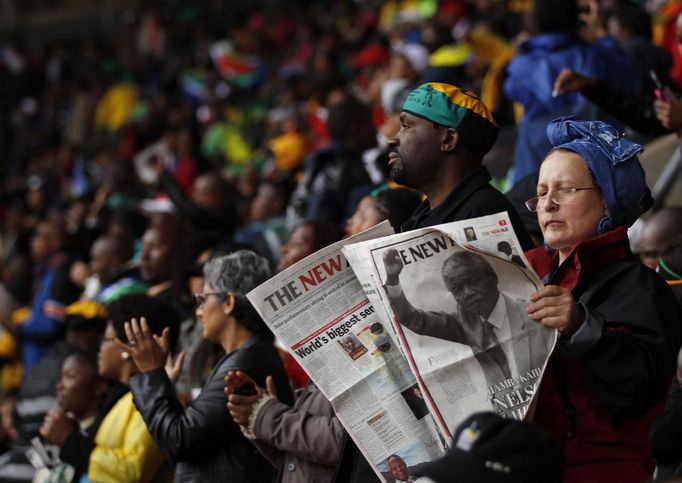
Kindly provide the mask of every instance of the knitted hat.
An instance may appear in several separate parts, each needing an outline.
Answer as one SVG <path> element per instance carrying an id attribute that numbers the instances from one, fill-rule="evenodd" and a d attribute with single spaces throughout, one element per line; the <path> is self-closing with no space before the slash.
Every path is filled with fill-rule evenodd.
<path id="1" fill-rule="evenodd" d="M 461 423 L 455 432 L 450 450 L 440 459 L 417 466 L 414 474 L 427 477 L 437 483 L 476 483 L 480 482 L 493 483 L 561 483 L 563 474 L 563 465 L 562 454 L 559 444 L 543 429 L 532 423 L 503 418 L 491 412 L 474 414 Z"/>
<path id="2" fill-rule="evenodd" d="M 423 84 L 412 91 L 403 105 L 403 111 L 421 117 L 439 125 L 456 128 L 464 144 L 473 152 L 480 155 L 486 154 L 494 144 L 498 133 L 498 129 L 492 114 L 485 104 L 472 94 L 457 87 L 449 84 L 432 82 Z"/>
<path id="3" fill-rule="evenodd" d="M 609 213 L 616 225 L 629 227 L 652 206 L 653 202 L 650 191 L 646 184 L 645 175 L 637 156 L 643 152 L 642 146 L 625 138 L 623 134 L 607 123 L 600 121 L 587 121 L 574 117 L 561 117 L 550 122 L 547 127 L 547 135 L 554 149 L 567 149 L 580 155 L 586 162 L 597 182 L 608 207 Z"/>

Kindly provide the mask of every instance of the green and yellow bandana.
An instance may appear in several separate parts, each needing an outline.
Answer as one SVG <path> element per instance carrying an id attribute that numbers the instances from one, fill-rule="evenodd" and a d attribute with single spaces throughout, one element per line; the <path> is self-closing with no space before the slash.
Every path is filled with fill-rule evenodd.
<path id="1" fill-rule="evenodd" d="M 458 129 L 466 145 L 475 152 L 481 154 L 487 153 L 494 143 L 497 137 L 498 129 L 493 116 L 487 106 L 472 94 L 452 85 L 432 82 L 423 84 L 412 91 L 407 98 L 403 106 L 403 111 L 423 118 L 439 125 Z"/>

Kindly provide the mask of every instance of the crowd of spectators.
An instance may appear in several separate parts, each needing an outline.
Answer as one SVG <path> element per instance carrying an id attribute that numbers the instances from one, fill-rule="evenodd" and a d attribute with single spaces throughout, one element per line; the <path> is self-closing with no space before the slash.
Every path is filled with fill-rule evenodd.
<path id="1" fill-rule="evenodd" d="M 491 191 L 488 181 L 510 195 L 485 192 L 489 204 L 508 209 L 523 248 L 543 245 L 543 231 L 521 203 L 535 195 L 541 165 L 552 146 L 545 133 L 549 121 L 562 115 L 604 120 L 642 141 L 682 129 L 681 1 L 612 0 L 407 0 L 250 2 L 155 0 L 112 12 L 115 30 L 95 37 L 50 39 L 29 48 L 20 31 L 0 36 L 0 446 L 0 481 L 169 481 L 268 481 L 273 473 L 281 481 L 371 481 L 375 478 L 322 395 L 287 352 L 280 350 L 243 295 L 273 274 L 332 243 L 387 220 L 396 231 L 485 214 L 448 198 L 448 212 L 433 209 L 463 179 L 477 179 Z M 457 125 L 457 137 L 444 137 L 439 151 L 431 141 L 452 127 L 400 112 L 418 96 L 435 95 L 417 88 L 425 82 L 454 85 L 475 95 L 486 105 L 475 128 Z M 680 298 L 682 218 L 679 207 L 667 207 L 648 219 L 635 250 L 646 265 L 660 273 Z M 663 417 L 654 426 L 653 444 L 662 477 L 682 474 L 682 401 L 676 381 Z M 282 434 L 272 428 L 297 427 L 307 413 L 314 415 L 319 446 L 272 451 Z M 253 433 L 248 432 L 252 401 L 266 393 L 271 401 Z M 223 377 L 231 388 L 255 386 L 259 394 L 233 394 L 228 410 Z M 455 149 L 459 138 L 467 149 Z"/>

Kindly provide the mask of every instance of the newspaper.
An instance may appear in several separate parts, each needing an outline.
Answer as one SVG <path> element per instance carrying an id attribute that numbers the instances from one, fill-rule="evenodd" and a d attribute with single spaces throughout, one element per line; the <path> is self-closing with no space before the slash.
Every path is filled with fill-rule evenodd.
<path id="1" fill-rule="evenodd" d="M 534 397 L 548 358 L 556 342 L 557 333 L 530 319 L 527 314 L 529 296 L 543 285 L 528 264 L 506 213 L 441 225 L 345 246 L 343 252 L 374 306 L 384 308 L 376 312 L 384 319 L 384 325 L 391 324 L 421 391 L 442 435 L 450 442 L 452 430 L 472 412 L 491 410 L 503 416 L 522 419 L 532 412 Z"/>
<path id="2" fill-rule="evenodd" d="M 446 446 L 428 409 L 415 377 L 399 345 L 384 308 L 372 304 L 341 251 L 344 245 L 384 237 L 394 232 L 386 221 L 378 226 L 321 250 L 299 262 L 250 292 L 248 298 L 268 325 L 331 403 L 339 419 L 378 475 L 386 482 L 390 458 L 399 453 L 403 461 L 411 465 L 431 460 L 444 453 Z"/>

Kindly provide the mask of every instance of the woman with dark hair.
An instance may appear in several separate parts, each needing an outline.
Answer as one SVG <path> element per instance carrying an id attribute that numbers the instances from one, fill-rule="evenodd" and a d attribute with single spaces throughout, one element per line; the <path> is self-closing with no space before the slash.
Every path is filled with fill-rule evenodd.
<path id="1" fill-rule="evenodd" d="M 60 379 L 56 385 L 57 400 L 58 404 L 49 411 L 45 418 L 40 430 L 45 439 L 59 446 L 63 445 L 70 432 L 78 428 L 80 433 L 93 434 L 98 425 L 98 415 L 109 388 L 108 384 L 98 373 L 97 353 L 93 351 L 78 350 L 67 357 L 62 363 Z M 43 468 L 37 471 L 34 477 L 35 482 L 50 483 L 80 481 L 83 474 L 82 468 L 78 471 L 68 463 L 62 461 L 52 468 Z"/>
<path id="2" fill-rule="evenodd" d="M 132 394 L 128 390 L 128 383 L 137 370 L 128 352 L 120 348 L 115 342 L 119 338 L 125 337 L 124 324 L 133 317 L 145 316 L 149 332 L 158 336 L 164 333 L 166 339 L 174 342 L 177 338 L 177 324 L 175 312 L 169 305 L 143 294 L 132 294 L 121 297 L 108 305 L 107 310 L 109 318 L 98 355 L 98 370 L 101 377 L 113 382 L 93 423 L 85 432 L 76 430 L 74 423 L 65 413 L 53 413 L 49 423 L 44 424 L 41 432 L 46 439 L 61 446 L 60 459 L 74 467 L 76 475 L 87 475 L 87 481 L 113 481 L 125 483 L 168 481 L 171 467 L 165 463 L 165 458 L 153 440 L 133 402 Z"/>
<path id="3" fill-rule="evenodd" d="M 223 390 L 223 379 L 229 370 L 247 371 L 262 386 L 267 375 L 272 375 L 279 395 L 290 403 L 293 398 L 281 361 L 273 345 L 273 336 L 245 295 L 270 277 L 268 262 L 251 251 L 241 250 L 234 253 L 209 260 L 204 267 L 204 278 L 203 292 L 195 295 L 197 315 L 203 321 L 203 337 L 222 346 L 226 353 L 204 385 L 199 396 L 185 409 L 176 397 L 172 380 L 164 369 L 170 346 L 166 336 L 154 337 L 149 331 L 147 321 L 134 319 L 126 325 L 127 344 L 120 343 L 121 347 L 131 355 L 141 373 L 132 378 L 131 387 L 136 404 L 156 442 L 176 465 L 175 482 L 242 482 L 269 481 L 272 471 L 255 449 L 249 443 L 226 411 L 227 398 Z M 247 394 L 253 387 L 242 387 Z"/>
<path id="4" fill-rule="evenodd" d="M 342 238 L 342 233 L 338 224 L 334 223 L 308 221 L 303 223 L 293 230 L 286 243 L 282 246 L 280 259 L 277 270 L 282 271 L 288 268 L 304 258 L 329 245 L 338 241 Z M 287 374 L 296 387 L 305 385 L 310 379 L 293 357 L 286 350 L 281 350 L 280 355 L 284 361 Z"/>
<path id="5" fill-rule="evenodd" d="M 280 260 L 277 270 L 281 271 L 293 265 L 307 256 L 341 239 L 343 235 L 338 224 L 334 223 L 308 221 L 301 224 L 293 230 L 287 241 L 282 247 Z"/>
<path id="6" fill-rule="evenodd" d="M 354 214 L 348 221 L 346 225 L 346 235 L 351 236 L 374 226 L 387 219 L 396 232 L 400 230 L 401 225 L 405 222 L 421 203 L 421 196 L 418 192 L 405 188 L 398 188 L 392 189 L 387 185 L 382 185 L 361 200 Z"/>

